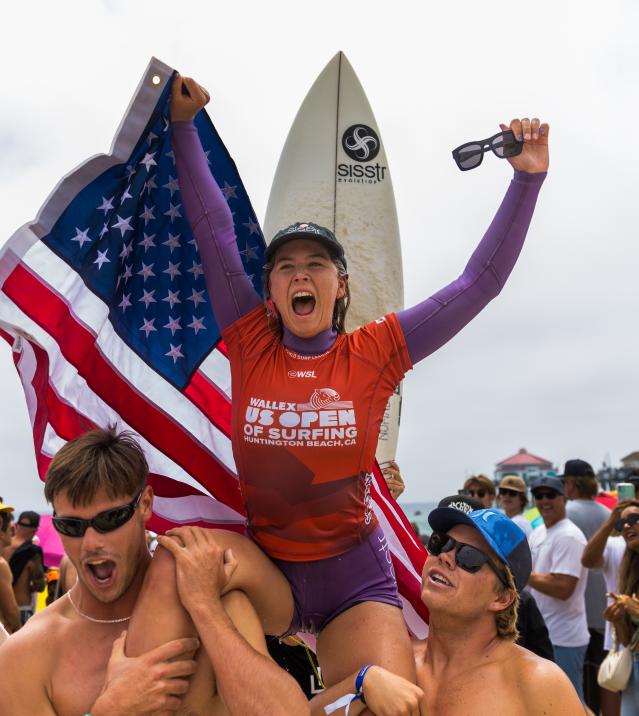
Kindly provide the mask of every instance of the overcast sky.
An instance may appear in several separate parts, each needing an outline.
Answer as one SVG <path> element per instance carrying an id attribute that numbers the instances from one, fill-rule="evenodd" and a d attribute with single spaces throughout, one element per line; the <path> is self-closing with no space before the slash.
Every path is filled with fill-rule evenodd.
<path id="1" fill-rule="evenodd" d="M 0 52 L 4 69 L 0 121 L 0 243 L 31 219 L 61 176 L 91 155 L 107 151 L 125 108 L 152 54 L 196 79 L 213 95 L 209 112 L 236 162 L 259 218 L 263 219 L 275 166 L 296 110 L 319 72 L 338 49 L 346 52 L 367 93 L 383 137 L 394 184 L 402 241 L 406 305 L 411 305 L 458 276 L 489 223 L 509 182 L 511 167 L 491 156 L 474 172 L 460 173 L 449 152 L 464 141 L 490 136 L 513 117 L 536 115 L 551 123 L 551 165 L 521 257 L 503 293 L 449 344 L 415 368 L 406 380 L 398 458 L 407 486 L 405 501 L 435 500 L 458 489 L 467 473 L 481 471 L 491 475 L 496 462 L 524 447 L 558 464 L 572 457 L 613 463 L 639 447 L 637 397 L 639 393 L 637 309 L 639 144 L 633 137 L 639 106 L 638 6 L 634 1 L 513 3 L 463 0 L 454 3 L 297 1 L 173 2 L 83 1 L 12 3 L 3 9 L 4 34 Z M 20 508 L 44 507 L 36 471 L 26 406 L 8 345 L 0 344 L 0 495 Z"/>

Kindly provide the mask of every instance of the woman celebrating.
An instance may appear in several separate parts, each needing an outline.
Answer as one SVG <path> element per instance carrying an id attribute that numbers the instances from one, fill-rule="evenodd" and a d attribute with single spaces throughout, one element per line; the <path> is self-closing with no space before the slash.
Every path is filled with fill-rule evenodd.
<path id="1" fill-rule="evenodd" d="M 175 77 L 171 109 L 173 145 L 183 203 L 198 246 L 215 315 L 227 346 L 232 375 L 233 411 L 233 448 L 252 541 L 220 530 L 213 535 L 218 544 L 231 548 L 238 562 L 226 588 L 246 591 L 268 633 L 281 635 L 305 631 L 317 633 L 317 653 L 326 685 L 336 684 L 367 664 L 377 664 L 414 682 L 415 666 L 408 633 L 405 629 L 389 549 L 371 507 L 370 484 L 380 423 L 390 395 L 410 368 L 452 338 L 500 292 L 519 255 L 548 166 L 548 126 L 537 119 L 512 120 L 510 127 L 524 144 L 522 153 L 510 159 L 516 173 L 493 222 L 459 278 L 420 304 L 346 334 L 344 321 L 349 299 L 347 260 L 342 245 L 329 229 L 302 221 L 280 230 L 266 250 L 263 302 L 245 274 L 236 243 L 231 214 L 224 197 L 212 177 L 192 120 L 208 101 L 208 94 L 195 81 Z"/>
<path id="2" fill-rule="evenodd" d="M 618 642 L 627 648 L 631 642 L 635 649 L 633 656 L 633 668 L 629 683 L 622 693 L 621 716 L 635 716 L 639 711 L 639 654 L 636 649 L 639 636 L 639 599 L 635 596 L 639 591 L 639 502 L 633 501 L 623 509 L 616 529 L 621 531 L 626 547 L 620 566 L 618 586 L 618 594 L 612 596 L 614 600 L 604 611 L 604 616 L 613 624 Z"/>

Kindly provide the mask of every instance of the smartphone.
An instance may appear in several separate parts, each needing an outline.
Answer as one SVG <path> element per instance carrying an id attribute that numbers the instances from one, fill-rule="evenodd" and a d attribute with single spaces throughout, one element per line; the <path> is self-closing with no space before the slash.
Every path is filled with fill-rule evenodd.
<path id="1" fill-rule="evenodd" d="M 617 496 L 619 501 L 630 499 L 634 499 L 635 495 L 635 488 L 634 484 L 630 483 L 617 483 Z"/>

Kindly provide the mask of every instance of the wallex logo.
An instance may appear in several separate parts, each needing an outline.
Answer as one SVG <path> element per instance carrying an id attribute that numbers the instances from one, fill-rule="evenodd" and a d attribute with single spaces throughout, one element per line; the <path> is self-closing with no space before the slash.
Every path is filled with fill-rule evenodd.
<path id="1" fill-rule="evenodd" d="M 342 447 L 356 444 L 357 425 L 353 401 L 343 400 L 333 388 L 314 389 L 307 404 L 251 397 L 245 411 L 245 422 L 243 428 L 243 441 L 257 444 L 296 447 Z"/>
<path id="2" fill-rule="evenodd" d="M 378 134 L 370 127 L 363 124 L 355 124 L 346 129 L 342 137 L 342 147 L 346 155 L 355 163 L 340 163 L 337 168 L 337 182 L 344 183 L 377 184 L 385 179 L 387 167 L 379 164 L 370 164 L 377 156 L 381 148 L 381 144 Z"/>

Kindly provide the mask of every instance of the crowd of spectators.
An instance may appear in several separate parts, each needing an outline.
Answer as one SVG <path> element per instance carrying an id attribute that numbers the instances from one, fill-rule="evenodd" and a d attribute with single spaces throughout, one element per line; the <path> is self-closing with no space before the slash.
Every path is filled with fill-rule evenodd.
<path id="1" fill-rule="evenodd" d="M 530 484 L 531 501 L 544 523 L 535 528 L 525 513 L 530 506 L 527 483 L 518 475 L 505 475 L 498 484 L 482 474 L 470 476 L 456 495 L 445 498 L 438 505 L 471 511 L 497 507 L 523 530 L 529 543 L 533 566 L 526 588 L 521 591 L 517 621 L 518 644 L 544 658 L 554 661 L 568 676 L 583 703 L 595 714 L 606 716 L 626 716 L 639 713 L 639 655 L 633 652 L 633 672 L 623 692 L 611 692 L 598 685 L 599 666 L 611 650 L 634 646 L 639 629 L 639 513 L 639 499 L 621 501 L 611 510 L 598 500 L 598 484 L 592 467 L 583 460 L 568 460 L 563 475 L 540 477 Z M 0 641 L 23 626 L 35 612 L 38 594 L 48 585 L 47 604 L 66 593 L 76 580 L 75 568 L 66 556 L 59 565 L 46 565 L 37 537 L 40 515 L 33 511 L 22 511 L 14 522 L 15 509 L 0 499 Z M 285 643 L 272 638 L 269 647 L 274 658 L 294 676 L 310 699 L 322 686 L 314 653 L 294 638 Z M 405 488 L 397 463 L 391 463 L 383 470 L 392 498 L 397 499 Z M 151 532 L 147 541 L 151 551 L 157 542 Z M 633 481 L 639 492 L 639 475 Z"/>

